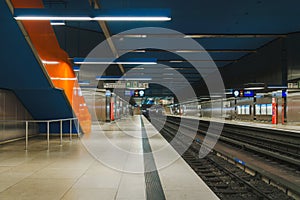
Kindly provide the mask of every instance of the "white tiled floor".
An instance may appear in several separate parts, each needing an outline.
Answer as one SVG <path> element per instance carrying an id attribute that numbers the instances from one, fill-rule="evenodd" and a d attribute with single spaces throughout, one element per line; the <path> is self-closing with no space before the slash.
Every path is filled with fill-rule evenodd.
<path id="1" fill-rule="evenodd" d="M 73 139 L 71 143 L 68 138 L 64 138 L 63 146 L 59 146 L 59 139 L 51 138 L 50 151 L 46 151 L 47 145 L 45 139 L 30 139 L 28 152 L 24 152 L 24 141 L 16 142 L 0 146 L 0 199 L 28 199 L 32 200 L 39 199 L 62 199 L 66 200 L 81 199 L 125 199 L 135 200 L 146 199 L 143 157 L 143 150 L 141 136 L 141 130 L 140 115 L 135 117 L 115 123 L 100 125 L 94 124 L 92 134 L 84 136 L 81 140 Z M 159 173 L 164 190 L 167 199 L 199 199 L 200 197 L 206 199 L 218 199 L 202 181 L 189 167 L 182 159 L 176 159 L 173 163 L 164 167 L 166 168 L 159 169 Z M 152 136 L 149 140 L 153 150 L 166 146 L 166 142 L 145 119 L 144 121 L 148 134 Z M 160 155 L 154 155 L 155 160 L 159 166 L 165 165 L 170 155 L 176 155 L 176 152 L 168 147 L 164 153 Z"/>

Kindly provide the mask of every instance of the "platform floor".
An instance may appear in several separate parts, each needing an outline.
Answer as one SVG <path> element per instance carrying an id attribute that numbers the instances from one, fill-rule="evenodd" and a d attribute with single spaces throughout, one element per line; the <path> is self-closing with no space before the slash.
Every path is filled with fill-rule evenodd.
<path id="1" fill-rule="evenodd" d="M 61 147 L 58 139 L 51 138 L 50 149 L 48 152 L 45 138 L 33 138 L 29 140 L 29 150 L 24 152 L 24 141 L 18 141 L 0 146 L 0 199 L 44 199 L 82 199 L 86 200 L 91 199 L 163 199 L 219 199 L 194 172 L 147 120 L 139 115 L 134 117 L 99 126 L 96 122 L 92 127 L 92 133 L 80 139 L 76 138 L 71 141 L 66 137 Z"/>

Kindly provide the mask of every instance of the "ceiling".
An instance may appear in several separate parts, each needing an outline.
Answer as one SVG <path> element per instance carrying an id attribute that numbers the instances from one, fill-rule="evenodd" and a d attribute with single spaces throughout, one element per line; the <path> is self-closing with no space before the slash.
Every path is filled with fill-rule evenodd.
<path id="1" fill-rule="evenodd" d="M 167 28 L 190 36 L 195 35 L 199 38 L 192 38 L 196 41 L 207 51 L 215 63 L 217 67 L 224 67 L 229 64 L 237 61 L 247 55 L 255 53 L 259 48 L 280 37 L 284 37 L 289 33 L 300 31 L 299 14 L 300 0 L 274 1 L 261 0 L 247 1 L 231 0 L 227 1 L 213 0 L 209 1 L 197 0 L 184 1 L 176 0 L 154 0 L 150 1 L 132 0 L 100 0 L 99 2 L 101 9 L 109 9 L 132 8 L 136 9 L 145 8 L 165 8 L 171 10 L 171 21 L 161 22 L 106 22 L 110 35 L 115 35 L 134 28 L 151 27 L 156 27 Z M 156 58 L 160 64 L 167 65 L 175 69 L 188 79 L 190 83 L 197 84 L 201 76 L 197 71 L 176 52 L 181 51 L 185 53 L 181 54 L 196 57 L 202 53 L 190 51 L 185 51 L 190 49 L 178 47 L 174 48 L 171 44 L 169 49 L 145 49 L 145 52 L 132 52 L 124 55 L 125 58 Z M 75 30 L 83 30 L 87 33 L 81 36 L 87 41 L 100 42 L 105 39 L 103 31 L 97 22 L 67 22 L 66 27 L 54 27 L 56 33 L 60 38 L 63 33 L 65 39 L 71 33 L 65 29 Z M 87 9 L 91 8 L 88 0 L 44 0 L 45 7 L 53 8 L 76 9 Z M 146 38 L 171 38 L 182 37 L 181 35 L 160 33 L 146 33 Z M 123 42 L 131 43 L 135 43 L 143 39 L 138 35 L 129 37 L 125 35 L 115 37 Z M 118 55 L 126 50 L 126 45 L 116 45 Z M 153 96 L 163 91 L 156 84 L 152 89 Z M 86 54 L 92 50 L 85 47 L 84 43 L 77 48 L 83 49 Z M 67 52 L 74 57 L 81 57 L 83 53 Z M 133 65 L 122 65 L 127 72 L 134 67 Z M 200 56 L 197 62 L 204 62 L 203 67 L 206 67 L 205 59 Z M 61 46 L 68 50 L 63 39 L 59 39 Z M 156 70 L 157 74 L 162 75 L 161 70 Z M 148 73 L 139 69 L 139 73 Z M 97 40 L 95 40 L 95 35 L 99 35 Z M 174 81 L 168 78 L 167 82 Z M 145 66 L 149 68 L 154 66 Z M 115 66 L 114 71 L 118 68 Z M 167 91 L 165 95 L 169 95 Z"/>

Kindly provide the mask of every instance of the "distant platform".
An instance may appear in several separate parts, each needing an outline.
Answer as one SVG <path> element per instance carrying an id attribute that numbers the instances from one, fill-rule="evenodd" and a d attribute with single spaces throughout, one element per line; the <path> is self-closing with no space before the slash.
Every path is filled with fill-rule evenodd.
<path id="1" fill-rule="evenodd" d="M 275 124 L 260 122 L 249 121 L 233 120 L 224 120 L 217 118 L 210 118 L 193 116 L 177 115 L 168 115 L 166 116 L 179 117 L 194 119 L 205 121 L 224 122 L 222 123 L 237 125 L 253 127 L 269 129 L 273 130 L 277 130 L 293 132 L 298 132 L 300 135 L 300 125 L 282 124 Z"/>

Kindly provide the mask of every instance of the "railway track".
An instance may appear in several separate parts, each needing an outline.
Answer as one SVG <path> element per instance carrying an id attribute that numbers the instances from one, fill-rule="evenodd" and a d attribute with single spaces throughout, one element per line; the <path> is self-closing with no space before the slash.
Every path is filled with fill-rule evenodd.
<path id="1" fill-rule="evenodd" d="M 205 144 L 201 144 L 200 140 L 195 139 L 191 146 L 188 149 L 182 156 L 183 158 L 194 170 L 206 183 L 221 199 L 268 199 L 279 199 L 277 200 L 293 199 L 282 191 L 266 183 L 259 178 L 261 177 L 253 176 L 245 172 L 235 165 L 230 163 L 222 158 L 223 157 L 218 156 L 216 152 L 211 152 L 204 158 L 200 159 L 198 155 L 200 147 Z M 160 131 L 167 141 L 171 142 L 173 138 L 178 129 L 178 122 L 176 127 L 174 123 L 170 124 L 168 120 L 164 125 L 164 128 Z M 180 149 L 180 146 L 185 145 L 177 139 L 173 145 L 174 149 Z M 156 125 L 161 126 L 164 122 L 158 118 L 155 118 L 155 123 L 152 124 Z"/>
<path id="2" fill-rule="evenodd" d="M 260 155 L 262 155 L 277 161 L 279 163 L 291 166 L 297 170 L 300 170 L 300 134 L 296 133 L 287 132 L 281 131 L 273 131 L 251 127 L 243 127 L 243 131 L 242 129 L 237 130 L 238 126 L 225 124 L 221 135 L 219 141 L 242 148 L 248 151 L 251 151 Z M 207 133 L 209 122 L 200 121 L 198 129 L 198 134 L 204 136 L 209 134 L 213 137 L 214 130 L 212 128 L 212 133 Z M 180 118 L 176 117 L 168 117 L 165 126 L 175 130 L 177 128 L 180 122 Z M 180 125 L 187 129 L 191 129 L 190 128 L 189 124 Z M 196 119 L 190 119 L 191 123 L 195 123 L 192 121 Z"/>

